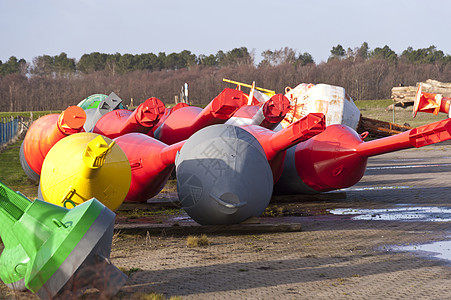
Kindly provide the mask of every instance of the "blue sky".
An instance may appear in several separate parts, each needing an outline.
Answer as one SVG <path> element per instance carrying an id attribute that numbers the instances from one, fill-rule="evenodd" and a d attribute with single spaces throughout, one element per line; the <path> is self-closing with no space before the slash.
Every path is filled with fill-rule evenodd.
<path id="1" fill-rule="evenodd" d="M 0 0 L 0 60 L 5 61 L 12 55 L 31 61 L 33 57 L 46 54 L 54 56 L 64 52 L 70 57 L 78 60 L 83 54 L 93 52 L 131 54 L 167 52 L 166 54 L 188 50 L 195 54 L 215 54 L 219 50 L 228 51 L 234 48 L 244 46 L 255 53 L 258 61 L 261 52 L 268 49 L 272 50 L 288 47 L 311 54 L 317 63 L 327 60 L 333 46 L 340 44 L 346 49 L 358 47 L 366 41 L 371 49 L 387 45 L 399 54 L 408 47 L 425 48 L 434 45 L 447 54 L 451 54 L 451 1 L 441 0 L 420 1 L 414 0 L 379 0 L 375 1 L 353 0 L 332 1 L 320 0 L 260 0 L 256 1 L 232 0 L 217 1 L 197 0 L 147 0 Z"/>

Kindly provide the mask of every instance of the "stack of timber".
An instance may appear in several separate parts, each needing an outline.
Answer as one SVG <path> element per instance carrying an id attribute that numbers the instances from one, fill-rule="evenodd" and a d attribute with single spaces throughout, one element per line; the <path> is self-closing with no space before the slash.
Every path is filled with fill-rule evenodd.
<path id="1" fill-rule="evenodd" d="M 408 86 L 392 87 L 392 93 L 391 98 L 393 99 L 395 106 L 399 106 L 404 107 L 412 106 L 414 102 L 417 88 L 420 83 L 417 83 L 416 86 Z M 427 82 L 422 82 L 422 88 L 424 92 L 441 94 L 446 97 L 451 97 L 451 83 L 445 83 L 435 80 L 429 79 L 425 81 Z M 393 109 L 392 105 L 387 109 L 389 110 Z"/>
<path id="2" fill-rule="evenodd" d="M 425 92 L 442 94 L 442 96 L 449 97 L 451 97 L 451 83 L 446 83 L 440 82 L 436 80 L 428 79 L 427 81 L 422 83 L 422 90 Z"/>
<path id="3" fill-rule="evenodd" d="M 392 93 L 391 98 L 395 103 L 393 103 L 397 106 L 405 107 L 412 106 L 414 102 L 415 97 L 417 88 L 416 86 L 401 86 L 397 87 L 393 87 L 392 89 Z M 393 105 L 388 106 L 388 110 L 392 110 L 393 109 Z"/>

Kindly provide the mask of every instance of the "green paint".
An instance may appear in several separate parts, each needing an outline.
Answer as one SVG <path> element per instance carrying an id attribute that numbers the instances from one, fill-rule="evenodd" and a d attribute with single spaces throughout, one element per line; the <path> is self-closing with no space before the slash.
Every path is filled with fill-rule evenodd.
<path id="1" fill-rule="evenodd" d="M 0 234 L 5 247 L 0 258 L 0 278 L 7 284 L 11 284 L 20 280 L 24 280 L 25 286 L 33 292 L 37 292 L 58 269 L 81 240 L 102 211 L 104 207 L 98 200 L 92 199 L 72 209 L 68 209 L 39 200 L 31 201 L 24 196 L 15 192 L 0 182 Z"/>

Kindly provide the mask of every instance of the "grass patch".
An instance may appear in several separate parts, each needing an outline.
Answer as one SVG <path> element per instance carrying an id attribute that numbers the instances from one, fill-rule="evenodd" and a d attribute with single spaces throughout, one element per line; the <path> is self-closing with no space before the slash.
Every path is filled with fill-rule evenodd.
<path id="1" fill-rule="evenodd" d="M 284 216 L 285 209 L 283 207 L 275 205 L 269 205 L 262 214 L 262 217 L 277 217 Z"/>
<path id="2" fill-rule="evenodd" d="M 210 242 L 205 234 L 204 234 L 200 236 L 191 236 L 191 235 L 187 237 L 186 243 L 188 247 L 199 247 L 206 246 L 210 245 Z"/>
<path id="3" fill-rule="evenodd" d="M 59 114 L 63 111 L 59 111 L 58 110 L 54 111 L 37 111 L 29 112 L 31 111 L 21 112 L 0 112 L 0 118 L 4 118 L 6 117 L 8 118 L 12 116 L 13 117 L 22 117 L 26 119 L 30 119 L 32 112 L 33 118 L 33 120 L 35 120 L 45 115 L 50 114 Z"/>
<path id="4" fill-rule="evenodd" d="M 121 267 L 118 268 L 118 269 L 128 276 L 129 276 L 136 272 L 142 271 L 142 269 L 133 267 L 133 268 L 128 269 Z"/>
<path id="5" fill-rule="evenodd" d="M 362 115 L 363 116 L 369 118 L 383 121 L 390 122 L 402 125 L 407 124 L 412 127 L 417 127 L 428 124 L 436 122 L 447 118 L 447 115 L 445 114 L 434 115 L 429 113 L 418 113 L 414 119 L 412 113 L 412 106 L 405 108 L 396 108 L 394 112 L 386 110 L 389 105 L 393 104 L 393 100 L 389 99 L 383 100 L 361 100 L 355 101 L 356 106 L 358 107 Z"/>
<path id="6" fill-rule="evenodd" d="M 166 183 L 164 187 L 161 192 L 163 193 L 166 192 L 176 192 L 177 190 L 177 183 L 176 179 L 175 179 L 169 179 Z M 174 174 L 175 175 L 175 171 Z M 175 178 L 175 176 L 173 177 Z"/>
<path id="7" fill-rule="evenodd" d="M 29 198 L 31 201 L 37 197 L 37 193 L 38 185 L 30 180 L 25 173 L 22 168 L 20 162 L 19 153 L 21 144 L 23 140 L 19 140 L 15 143 L 7 146 L 4 151 L 0 153 L 0 181 L 10 188 L 15 191 L 19 191 Z"/>
<path id="8" fill-rule="evenodd" d="M 393 101 L 390 99 L 382 99 L 380 100 L 358 100 L 354 101 L 355 105 L 361 110 L 372 109 L 386 109 L 389 105 L 393 104 Z"/>

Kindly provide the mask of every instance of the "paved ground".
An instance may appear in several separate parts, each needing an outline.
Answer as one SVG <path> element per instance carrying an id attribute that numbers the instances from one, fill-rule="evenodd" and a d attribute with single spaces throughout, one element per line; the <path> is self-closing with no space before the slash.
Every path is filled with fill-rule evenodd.
<path id="1" fill-rule="evenodd" d="M 211 245 L 204 247 L 186 247 L 186 235 L 169 235 L 150 233 L 146 235 L 134 235 L 122 232 L 115 237 L 111 260 L 117 266 L 130 272 L 129 280 L 116 297 L 125 299 L 142 297 L 151 292 L 163 294 L 168 297 L 179 296 L 183 299 L 451 299 L 451 263 L 408 252 L 396 252 L 392 246 L 424 243 L 451 238 L 451 222 L 352 220 L 350 215 L 328 215 L 327 210 L 338 208 L 393 208 L 402 205 L 451 207 L 451 145 L 440 144 L 419 149 L 406 150 L 371 158 L 365 176 L 358 184 L 344 193 L 338 192 L 322 199 L 309 199 L 295 204 L 279 205 L 281 211 L 295 212 L 289 217 L 281 220 L 302 224 L 302 230 L 297 232 L 225 234 L 207 234 Z M 93 292 L 84 298 L 98 298 L 97 293 Z"/>

